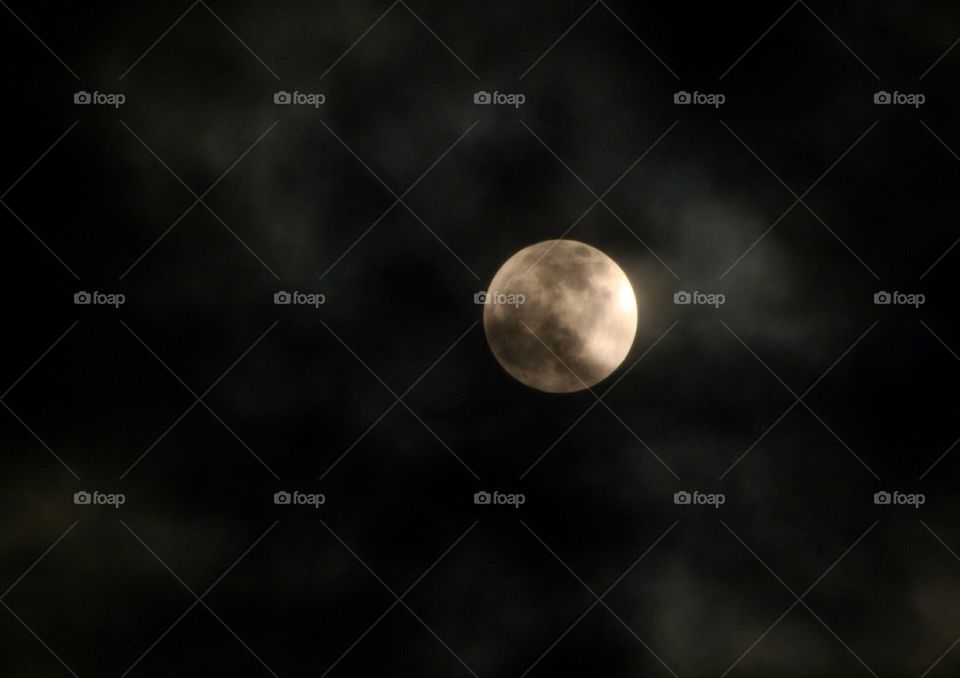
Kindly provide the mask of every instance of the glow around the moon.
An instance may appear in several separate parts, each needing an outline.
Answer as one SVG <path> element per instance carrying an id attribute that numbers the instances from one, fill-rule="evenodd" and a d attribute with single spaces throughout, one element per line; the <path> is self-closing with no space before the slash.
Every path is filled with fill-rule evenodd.
<path id="1" fill-rule="evenodd" d="M 612 259 L 594 247 L 572 240 L 549 240 L 522 249 L 505 262 L 491 281 L 484 310 L 484 326 L 487 339 L 494 356 L 508 373 L 527 386 L 551 393 L 568 393 L 588 388 L 610 375 L 623 361 L 631 348 L 637 327 L 637 308 L 634 292 L 624 272 Z"/>

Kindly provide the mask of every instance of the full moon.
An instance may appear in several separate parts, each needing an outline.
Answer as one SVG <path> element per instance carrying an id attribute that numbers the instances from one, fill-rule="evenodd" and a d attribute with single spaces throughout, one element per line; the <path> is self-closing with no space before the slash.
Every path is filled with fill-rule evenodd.
<path id="1" fill-rule="evenodd" d="M 631 348 L 637 328 L 637 306 L 633 289 L 623 270 L 608 256 L 594 247 L 572 240 L 548 240 L 524 248 L 508 259 L 495 275 L 487 290 L 483 315 L 485 334 L 494 356 L 508 373 L 523 384 L 549 393 L 568 393 L 590 388 L 611 374 L 623 361 Z"/>

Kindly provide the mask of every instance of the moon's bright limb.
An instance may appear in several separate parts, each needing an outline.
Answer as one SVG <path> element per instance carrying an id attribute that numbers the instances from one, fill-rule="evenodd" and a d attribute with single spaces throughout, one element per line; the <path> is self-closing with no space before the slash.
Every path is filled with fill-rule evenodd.
<path id="1" fill-rule="evenodd" d="M 568 393 L 588 388 L 610 375 L 625 359 L 633 343 L 637 325 L 637 308 L 634 292 L 625 273 L 612 259 L 594 247 L 572 240 L 549 240 L 522 249 L 507 260 L 491 280 L 484 309 L 484 330 L 493 354 L 506 371 L 519 381 L 538 390 L 554 393 Z"/>

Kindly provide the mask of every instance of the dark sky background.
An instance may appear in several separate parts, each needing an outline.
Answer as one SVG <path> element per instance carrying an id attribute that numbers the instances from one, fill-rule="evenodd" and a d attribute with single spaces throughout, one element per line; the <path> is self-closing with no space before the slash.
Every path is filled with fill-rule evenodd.
<path id="1" fill-rule="evenodd" d="M 0 222 L 5 338 L 0 367 L 0 674 L 6 676 L 559 676 L 952 676 L 960 672 L 960 526 L 958 521 L 960 329 L 956 320 L 960 183 L 959 10 L 952 2 L 745 3 L 343 2 L 53 3 L 6 0 L 0 14 L 4 111 Z M 510 379 L 488 350 L 473 297 L 514 251 L 568 232 L 600 249 L 620 263 L 637 290 L 640 328 L 625 365 L 593 391 L 560 396 L 533 391 Z M 672 295 L 680 290 L 724 293 L 723 307 L 676 306 Z M 523 107 L 473 105 L 476 90 L 524 93 Z M 523 508 L 473 505 L 478 490 L 525 494 Z M 677 90 L 724 93 L 721 108 L 674 105 Z M 277 490 L 325 494 L 322 508 L 274 505 Z M 279 290 L 324 293 L 323 307 L 273 305 Z M 120 308 L 73 305 L 80 290 L 126 294 Z M 322 107 L 274 105 L 277 90 L 324 93 Z M 120 508 L 74 505 L 78 490 L 125 494 Z M 722 508 L 673 504 L 680 490 L 725 494 Z M 78 90 L 125 94 L 121 108 L 72 103 Z M 872 103 L 877 90 L 925 94 L 920 108 Z M 925 494 L 923 507 L 874 505 L 880 490 Z M 880 290 L 925 294 L 922 307 L 874 305 Z"/>

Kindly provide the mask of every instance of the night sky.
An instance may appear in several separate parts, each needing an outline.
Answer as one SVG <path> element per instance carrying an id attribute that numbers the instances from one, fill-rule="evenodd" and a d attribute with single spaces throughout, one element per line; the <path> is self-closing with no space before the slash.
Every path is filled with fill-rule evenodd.
<path id="1" fill-rule="evenodd" d="M 433 1 L 92 3 L 2 0 L 0 14 L 4 122 L 0 206 L 4 340 L 0 360 L 0 658 L 1 676 L 954 676 L 960 674 L 960 419 L 960 325 L 956 318 L 960 240 L 960 11 L 955 2 L 631 3 L 624 0 L 454 3 Z M 635 288 L 640 324 L 622 367 L 591 389 L 563 395 L 538 392 L 510 378 L 489 351 L 475 297 L 515 251 L 561 236 L 588 243 L 615 259 Z M 474 503 L 477 492 L 522 495 L 522 506 Z M 491 104 L 475 103 L 478 91 L 502 95 Z M 685 294 L 724 303 L 677 303 Z"/>

